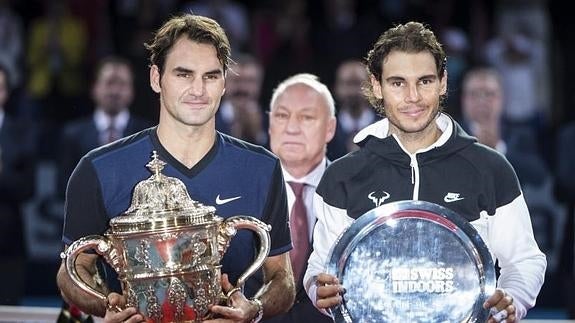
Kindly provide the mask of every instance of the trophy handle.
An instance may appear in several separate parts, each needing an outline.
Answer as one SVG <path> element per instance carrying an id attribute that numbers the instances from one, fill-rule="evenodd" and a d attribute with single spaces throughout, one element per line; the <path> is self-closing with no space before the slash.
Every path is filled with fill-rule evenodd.
<path id="1" fill-rule="evenodd" d="M 75 265 L 76 259 L 80 254 L 86 250 L 95 250 L 98 254 L 103 256 L 110 265 L 117 271 L 118 265 L 118 259 L 116 250 L 108 239 L 104 237 L 96 235 L 91 235 L 79 239 L 75 241 L 64 251 L 60 255 L 64 262 L 67 273 L 74 283 L 82 290 L 106 302 L 107 296 L 98 291 L 82 280 L 79 274 L 77 273 Z"/>
<path id="2" fill-rule="evenodd" d="M 239 229 L 246 229 L 254 231 L 258 236 L 260 243 L 256 259 L 237 280 L 236 287 L 242 288 L 246 280 L 258 270 L 263 264 L 270 250 L 270 244 L 271 246 L 269 231 L 271 230 L 271 226 L 253 217 L 247 216 L 233 216 L 225 220 L 220 228 L 220 236 L 218 249 L 222 256 L 229 245 L 230 238 L 234 236 Z"/>

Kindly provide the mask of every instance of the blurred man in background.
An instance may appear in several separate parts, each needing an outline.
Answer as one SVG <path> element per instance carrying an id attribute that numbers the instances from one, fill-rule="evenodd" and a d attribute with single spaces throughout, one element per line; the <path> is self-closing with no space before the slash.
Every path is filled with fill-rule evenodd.
<path id="1" fill-rule="evenodd" d="M 344 154 L 358 149 L 359 147 L 353 142 L 353 138 L 357 132 L 377 120 L 377 115 L 371 107 L 369 103 L 362 94 L 362 85 L 368 81 L 368 74 L 364 64 L 357 60 L 348 60 L 341 63 L 337 69 L 334 90 L 335 97 L 338 108 L 338 126 L 335 138 L 330 144 L 328 149 L 329 155 L 332 159 L 335 153 L 343 148 L 344 152 L 340 156 Z"/>
<path id="2" fill-rule="evenodd" d="M 69 122 L 64 129 L 61 140 L 59 157 L 59 172 L 58 187 L 59 195 L 64 196 L 67 181 L 74 168 L 82 156 L 91 150 L 99 146 L 110 143 L 121 138 L 149 127 L 152 123 L 140 117 L 132 115 L 129 110 L 134 97 L 133 72 L 129 61 L 119 57 L 107 57 L 102 60 L 96 70 L 95 77 L 91 93 L 95 106 L 94 113 L 90 116 Z"/>
<path id="3" fill-rule="evenodd" d="M 257 144 L 265 144 L 267 140 L 263 125 L 263 110 L 260 106 L 260 96 L 263 77 L 263 69 L 260 63 L 252 56 L 245 54 L 241 54 L 236 57 L 236 63 L 226 77 L 226 92 L 216 116 L 216 128 L 220 131 L 246 141 Z"/>

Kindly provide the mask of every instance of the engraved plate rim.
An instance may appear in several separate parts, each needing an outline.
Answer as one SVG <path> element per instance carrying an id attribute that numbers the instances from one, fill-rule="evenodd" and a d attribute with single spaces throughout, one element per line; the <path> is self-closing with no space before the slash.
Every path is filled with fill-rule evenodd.
<path id="1" fill-rule="evenodd" d="M 328 261 L 326 265 L 326 272 L 333 274 L 345 285 L 343 278 L 344 267 L 348 258 L 359 242 L 371 232 L 382 225 L 387 224 L 389 220 L 394 220 L 399 212 L 416 211 L 422 211 L 434 214 L 455 225 L 457 229 L 454 232 L 466 247 L 474 260 L 479 272 L 483 273 L 484 281 L 480 282 L 481 292 L 472 308 L 471 316 L 466 322 L 483 322 L 487 320 L 488 312 L 481 307 L 483 303 L 495 290 L 496 281 L 494 264 L 489 250 L 477 231 L 468 221 L 454 211 L 434 203 L 423 201 L 406 200 L 389 203 L 370 210 L 358 218 L 347 228 L 342 232 L 332 247 L 328 256 Z M 343 322 L 350 323 L 354 321 L 345 305 L 345 301 L 339 306 L 331 309 L 335 322 Z"/>

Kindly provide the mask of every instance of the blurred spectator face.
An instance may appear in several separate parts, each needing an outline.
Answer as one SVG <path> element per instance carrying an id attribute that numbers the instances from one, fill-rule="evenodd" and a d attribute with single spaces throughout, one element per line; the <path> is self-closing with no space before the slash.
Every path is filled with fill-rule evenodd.
<path id="1" fill-rule="evenodd" d="M 121 111 L 128 108 L 133 99 L 133 77 L 129 68 L 123 64 L 110 63 L 103 66 L 100 70 L 93 88 L 93 97 L 97 107 L 101 109 L 109 115 L 115 115 Z"/>
<path id="2" fill-rule="evenodd" d="M 369 106 L 365 98 L 362 94 L 361 85 L 368 80 L 367 72 L 363 64 L 359 62 L 348 62 L 341 64 L 337 71 L 335 89 L 335 95 L 340 109 L 347 110 L 351 113 L 358 112 L 364 107 Z"/>
<path id="3" fill-rule="evenodd" d="M 4 71 L 0 69 L 0 109 L 4 107 L 5 104 L 8 99 L 8 84 L 7 77 Z"/>
<path id="4" fill-rule="evenodd" d="M 467 76 L 463 84 L 462 103 L 462 107 L 465 118 L 469 121 L 475 123 L 498 122 L 503 109 L 503 96 L 500 82 L 496 74 L 488 72 L 481 72 Z"/>
<path id="5" fill-rule="evenodd" d="M 336 123 L 335 118 L 331 114 L 326 99 L 319 93 L 307 85 L 299 83 L 287 87 L 284 92 L 280 94 L 271 109 L 270 116 L 270 126 L 269 130 L 271 150 L 277 155 L 286 167 L 313 167 L 321 162 L 326 152 L 326 145 L 334 136 Z"/>
<path id="6" fill-rule="evenodd" d="M 263 77 L 262 69 L 257 63 L 249 63 L 241 64 L 239 63 L 233 70 L 237 73 L 232 72 L 228 73 L 226 85 L 226 97 L 231 101 L 233 106 L 243 106 L 251 102 L 256 102 L 260 99 L 260 94 Z"/>

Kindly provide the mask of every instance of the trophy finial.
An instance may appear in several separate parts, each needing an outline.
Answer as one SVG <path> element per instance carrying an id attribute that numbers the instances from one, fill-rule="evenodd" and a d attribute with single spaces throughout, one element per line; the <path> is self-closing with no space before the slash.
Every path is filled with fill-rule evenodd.
<path id="1" fill-rule="evenodd" d="M 136 220 L 140 220 L 140 217 L 147 219 L 150 215 L 163 216 L 168 216 L 165 212 L 171 212 L 173 216 L 177 216 L 178 212 L 184 211 L 202 215 L 213 216 L 215 208 L 202 205 L 200 202 L 191 199 L 183 182 L 177 178 L 165 176 L 162 172 L 167 164 L 159 158 L 157 151 L 153 150 L 151 156 L 151 160 L 145 165 L 152 174 L 149 178 L 141 181 L 135 185 L 131 205 L 124 213 L 125 216 L 134 215 Z M 118 223 L 124 220 L 124 216 Z"/>
<path id="2" fill-rule="evenodd" d="M 158 176 L 161 172 L 166 164 L 166 163 L 158 158 L 159 157 L 156 150 L 154 150 L 152 154 L 152 161 L 151 161 L 145 166 L 156 176 L 154 177 L 159 178 L 159 176 Z"/>

